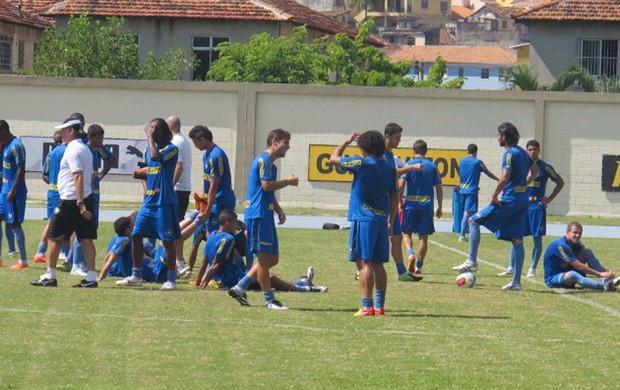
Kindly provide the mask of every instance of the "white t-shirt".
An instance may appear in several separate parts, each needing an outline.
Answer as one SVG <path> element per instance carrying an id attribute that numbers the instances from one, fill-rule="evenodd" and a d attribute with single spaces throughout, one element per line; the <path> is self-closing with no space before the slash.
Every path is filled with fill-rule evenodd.
<path id="1" fill-rule="evenodd" d="M 58 178 L 58 189 L 61 200 L 77 200 L 77 194 L 73 174 L 79 172 L 83 172 L 83 185 L 84 189 L 83 193 L 84 199 L 92 193 L 91 183 L 93 174 L 93 156 L 90 148 L 79 138 L 69 142 L 60 163 Z"/>
<path id="2" fill-rule="evenodd" d="M 183 168 L 179 179 L 174 188 L 175 191 L 191 191 L 191 167 L 192 163 L 191 152 L 191 146 L 189 142 L 181 133 L 176 133 L 170 142 L 178 148 L 178 163 L 181 163 Z"/>

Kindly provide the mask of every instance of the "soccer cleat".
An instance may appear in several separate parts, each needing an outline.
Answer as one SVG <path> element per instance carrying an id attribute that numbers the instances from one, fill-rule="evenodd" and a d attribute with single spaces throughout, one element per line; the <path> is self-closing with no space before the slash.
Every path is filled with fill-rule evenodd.
<path id="1" fill-rule="evenodd" d="M 177 271 L 177 276 L 184 279 L 187 274 L 191 274 L 191 270 L 189 266 L 185 264 L 183 264 L 183 266 L 178 268 Z"/>
<path id="2" fill-rule="evenodd" d="M 313 284 L 314 270 L 312 266 L 309 266 L 307 270 L 306 278 L 308 279 L 308 282 L 311 287 Z"/>
<path id="3" fill-rule="evenodd" d="M 527 273 L 526 277 L 531 278 L 535 278 L 536 276 L 536 270 L 531 268 L 530 268 Z"/>
<path id="4" fill-rule="evenodd" d="M 195 201 L 195 208 L 199 210 L 201 211 L 199 212 L 205 212 L 207 208 L 208 202 L 207 198 L 205 198 L 201 196 L 196 193 L 192 193 Z"/>
<path id="5" fill-rule="evenodd" d="M 375 311 L 374 308 L 370 308 L 366 309 L 362 308 L 359 308 L 357 312 L 352 316 L 356 317 L 369 316 L 373 316 L 375 315 Z"/>
<path id="6" fill-rule="evenodd" d="M 608 292 L 612 292 L 616 290 L 616 288 L 614 284 L 614 280 L 610 279 L 606 279 L 603 281 L 604 291 Z"/>
<path id="7" fill-rule="evenodd" d="M 59 271 L 66 272 L 70 272 L 72 267 L 70 263 L 65 262 L 55 268 Z"/>
<path id="8" fill-rule="evenodd" d="M 522 291 L 522 287 L 521 284 L 517 284 L 512 282 L 502 287 L 503 290 Z"/>
<path id="9" fill-rule="evenodd" d="M 49 276 L 45 274 L 46 275 L 43 275 L 38 279 L 31 282 L 30 284 L 34 286 L 47 287 L 57 287 L 57 279 L 55 278 L 49 278 Z"/>
<path id="10" fill-rule="evenodd" d="M 355 277 L 354 275 L 355 280 L 359 280 L 360 276 L 360 272 L 358 269 L 355 273 Z"/>
<path id="11" fill-rule="evenodd" d="M 510 268 L 507 268 L 507 269 L 497 274 L 497 276 L 510 276 L 514 275 L 514 269 Z"/>
<path id="12" fill-rule="evenodd" d="M 188 270 L 182 274 L 179 274 L 177 277 L 180 279 L 188 279 L 192 277 L 192 273 L 190 269 L 189 271 L 189 266 L 188 268 L 187 266 Z"/>
<path id="13" fill-rule="evenodd" d="M 36 263 L 47 263 L 47 258 L 45 256 L 41 255 L 36 255 L 35 257 L 34 255 L 33 262 Z"/>
<path id="14" fill-rule="evenodd" d="M 273 301 L 267 302 L 265 306 L 270 309 L 281 310 L 287 310 L 290 309 L 286 306 L 285 306 L 279 301 L 275 299 Z"/>
<path id="15" fill-rule="evenodd" d="M 19 253 L 14 251 L 7 253 L 9 257 L 10 258 L 14 259 L 18 259 L 19 255 Z"/>
<path id="16" fill-rule="evenodd" d="M 228 295 L 237 300 L 241 306 L 250 306 L 250 304 L 247 299 L 247 295 L 245 292 L 241 292 L 234 287 L 228 290 Z"/>
<path id="17" fill-rule="evenodd" d="M 72 286 L 75 288 L 96 288 L 98 287 L 98 283 L 95 279 L 95 281 L 89 281 L 85 279 L 79 283 L 75 285 Z"/>
<path id="18" fill-rule="evenodd" d="M 67 254 L 65 254 L 65 253 L 61 251 L 59 254 L 58 260 L 67 260 Z"/>
<path id="19" fill-rule="evenodd" d="M 414 272 L 414 275 L 421 275 L 422 273 L 420 268 L 416 268 Z"/>
<path id="20" fill-rule="evenodd" d="M 116 281 L 116 285 L 120 286 L 137 287 L 141 286 L 143 284 L 143 280 L 142 278 L 138 278 L 132 275 L 123 279 Z"/>
<path id="21" fill-rule="evenodd" d="M 423 279 L 421 276 L 417 276 L 409 272 L 406 272 L 406 273 L 399 275 L 398 278 L 399 281 L 418 282 L 422 280 Z"/>
<path id="22" fill-rule="evenodd" d="M 328 287 L 326 286 L 310 286 L 310 292 L 328 292 Z"/>
<path id="23" fill-rule="evenodd" d="M 408 258 L 408 270 L 410 273 L 414 273 L 415 271 L 415 267 L 416 259 L 415 255 L 410 255 Z"/>
<path id="24" fill-rule="evenodd" d="M 26 264 L 21 263 L 23 262 L 18 261 L 18 262 L 11 266 L 9 269 L 13 270 L 17 270 L 26 269 L 30 267 Z"/>
<path id="25" fill-rule="evenodd" d="M 71 270 L 70 274 L 74 276 L 86 276 L 87 274 L 87 272 L 83 269 L 80 267 L 75 267 Z"/>
<path id="26" fill-rule="evenodd" d="M 207 287 L 215 289 L 218 289 L 223 287 L 222 282 L 211 279 L 213 280 L 210 280 L 207 286 Z"/>
<path id="27" fill-rule="evenodd" d="M 383 316 L 384 314 L 384 309 L 382 308 L 374 308 L 374 315 L 377 316 Z"/>
<path id="28" fill-rule="evenodd" d="M 161 291 L 168 291 L 177 290 L 177 286 L 176 281 L 165 281 L 159 289 Z"/>
<path id="29" fill-rule="evenodd" d="M 478 268 L 477 264 L 467 261 L 459 265 L 452 267 L 452 269 L 460 272 L 464 272 L 468 271 L 473 272 L 477 272 Z"/>
<path id="30" fill-rule="evenodd" d="M 464 236 L 459 236 L 458 242 L 468 242 L 468 239 Z"/>

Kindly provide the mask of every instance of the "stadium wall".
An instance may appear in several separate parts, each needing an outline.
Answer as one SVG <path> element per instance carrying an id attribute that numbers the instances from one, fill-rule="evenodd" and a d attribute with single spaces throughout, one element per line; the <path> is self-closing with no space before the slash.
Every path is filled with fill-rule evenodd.
<path id="1" fill-rule="evenodd" d="M 337 145 L 353 130 L 383 129 L 387 122 L 398 122 L 405 130 L 400 147 L 411 148 L 416 139 L 425 139 L 431 149 L 464 150 L 469 143 L 478 143 L 479 156 L 497 176 L 500 172 L 502 150 L 495 139 L 497 125 L 505 121 L 514 122 L 521 134 L 521 147 L 528 139 L 537 138 L 542 144 L 542 158 L 550 162 L 565 179 L 566 187 L 549 208 L 550 214 L 620 216 L 620 193 L 601 190 L 602 155 L 620 154 L 620 134 L 616 127 L 620 120 L 620 95 L 606 94 L 444 90 L 322 86 L 303 86 L 256 84 L 36 78 L 0 76 L 0 118 L 7 119 L 15 135 L 51 137 L 54 126 L 76 111 L 84 113 L 88 124 L 99 123 L 105 128 L 107 138 L 144 139 L 143 124 L 153 118 L 177 114 L 181 119 L 185 136 L 195 124 L 206 124 L 214 133 L 215 141 L 228 153 L 234 175 L 234 184 L 239 204 L 244 199 L 248 167 L 255 155 L 264 150 L 267 133 L 274 128 L 284 128 L 292 133 L 291 147 L 286 158 L 278 162 L 280 179 L 292 174 L 299 175 L 301 185 L 279 191 L 279 200 L 285 206 L 306 206 L 322 208 L 346 208 L 350 182 L 308 181 L 308 172 L 319 163 L 309 160 L 309 145 Z M 109 175 L 102 183 L 102 202 L 140 201 L 142 189 L 139 183 L 127 175 Z M 28 172 L 29 199 L 45 199 L 46 188 L 38 173 Z M 192 175 L 194 191 L 200 192 L 202 176 L 201 153 L 194 149 Z M 480 204 L 486 203 L 495 185 L 489 178 L 482 178 Z M 445 186 L 444 212 L 451 211 L 452 186 Z"/>

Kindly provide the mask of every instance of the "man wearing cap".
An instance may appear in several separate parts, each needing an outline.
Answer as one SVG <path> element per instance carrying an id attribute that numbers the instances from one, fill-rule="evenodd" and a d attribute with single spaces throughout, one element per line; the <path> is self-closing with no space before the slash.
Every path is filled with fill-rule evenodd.
<path id="1" fill-rule="evenodd" d="M 93 240 L 97 238 L 97 233 L 93 218 L 93 200 L 91 184 L 93 173 L 92 153 L 80 138 L 81 121 L 69 118 L 57 128 L 62 129 L 62 139 L 68 145 L 61 160 L 58 176 L 58 188 L 60 200 L 54 212 L 47 235 L 49 243 L 49 259 L 47 272 L 38 279 L 30 283 L 35 286 L 50 287 L 57 287 L 56 268 L 61 242 L 67 241 L 74 231 L 83 247 L 86 260 L 87 272 L 86 278 L 73 287 L 81 287 L 92 288 L 97 287 L 97 275 L 95 271 L 95 259 L 96 253 Z"/>

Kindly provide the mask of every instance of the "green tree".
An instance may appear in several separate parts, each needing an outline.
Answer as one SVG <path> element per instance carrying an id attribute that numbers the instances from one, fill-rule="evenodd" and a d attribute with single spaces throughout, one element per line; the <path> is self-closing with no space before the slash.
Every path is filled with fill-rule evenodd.
<path id="1" fill-rule="evenodd" d="M 43 39 L 38 42 L 34 57 L 33 70 L 29 73 L 36 76 L 63 77 L 82 77 L 132 79 L 139 78 L 179 79 L 186 72 L 191 69 L 193 64 L 190 56 L 185 49 L 175 49 L 166 53 L 170 58 L 156 56 L 150 52 L 143 68 L 138 63 L 138 47 L 132 33 L 124 31 L 124 20 L 120 18 L 108 18 L 104 21 L 91 19 L 86 13 L 77 17 L 71 16 L 66 28 L 55 29 L 51 28 L 46 29 Z"/>
<path id="2" fill-rule="evenodd" d="M 578 66 L 573 66 L 566 70 L 561 72 L 556 75 L 553 83 L 546 85 L 540 85 L 536 77 L 528 65 L 517 65 L 506 70 L 506 78 L 512 85 L 514 89 L 526 91 L 564 91 L 573 86 L 578 85 L 582 88 L 584 92 L 613 92 L 613 88 L 609 88 L 610 84 L 605 82 L 606 78 L 602 78 L 603 82 L 597 83 L 585 68 Z"/>

